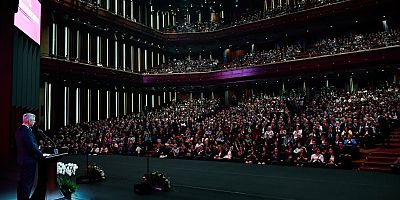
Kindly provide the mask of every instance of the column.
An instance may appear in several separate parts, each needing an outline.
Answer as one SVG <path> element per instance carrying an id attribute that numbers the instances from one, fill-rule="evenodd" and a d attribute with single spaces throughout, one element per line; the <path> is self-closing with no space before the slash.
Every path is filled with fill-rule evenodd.
<path id="1" fill-rule="evenodd" d="M 69 42 L 69 29 L 66 25 L 64 32 L 64 55 L 62 55 L 66 58 L 65 59 L 69 60 L 70 55 L 69 54 L 70 43 Z"/>
<path id="2" fill-rule="evenodd" d="M 52 43 L 51 48 L 52 46 L 51 54 L 54 55 L 58 55 L 57 48 L 57 24 L 53 23 L 52 26 Z M 79 29 L 78 31 L 78 37 L 79 35 Z"/>
<path id="3" fill-rule="evenodd" d="M 123 61 L 122 66 L 123 64 L 122 68 L 123 66 L 123 71 L 126 71 L 126 47 L 124 43 L 122 46 L 122 63 Z"/>
<path id="4" fill-rule="evenodd" d="M 167 26 L 170 26 L 171 24 L 170 17 L 170 13 L 171 12 L 167 11 Z"/>
<path id="5" fill-rule="evenodd" d="M 147 71 L 148 67 L 147 51 L 147 49 L 144 49 L 144 71 Z"/>
<path id="6" fill-rule="evenodd" d="M 151 6 L 151 10 L 150 21 L 150 27 L 153 28 L 154 28 L 154 15 L 153 6 Z"/>
<path id="7" fill-rule="evenodd" d="M 137 54 L 138 58 L 137 56 L 138 64 L 138 72 L 141 72 L 141 48 L 136 49 L 138 50 L 137 53 L 138 51 L 138 56 Z"/>
<path id="8" fill-rule="evenodd" d="M 156 29 L 159 30 L 160 29 L 159 20 L 160 20 L 159 17 L 159 11 L 157 11 L 156 16 Z"/>
<path id="9" fill-rule="evenodd" d="M 127 113 L 127 96 L 126 92 L 123 92 L 123 115 L 126 115 Z"/>
<path id="10" fill-rule="evenodd" d="M 64 121 L 63 125 L 66 126 L 69 124 L 69 103 L 70 105 L 69 96 L 69 87 L 64 87 L 64 101 L 63 105 L 64 111 Z"/>
<path id="11" fill-rule="evenodd" d="M 138 5 L 138 22 L 143 24 L 142 16 L 141 5 Z"/>
<path id="12" fill-rule="evenodd" d="M 118 64 L 118 43 L 116 39 L 115 42 L 114 51 L 115 49 L 114 54 L 115 58 L 114 56 L 115 60 L 114 58 L 114 63 L 115 67 L 113 67 L 117 70 L 119 69 Z"/>
<path id="13" fill-rule="evenodd" d="M 187 23 L 190 24 L 191 22 L 191 16 L 188 10 L 187 11 Z"/>
<path id="14" fill-rule="evenodd" d="M 97 36 L 96 43 L 96 60 L 97 66 L 102 66 L 101 63 L 101 40 L 100 36 Z"/>
<path id="15" fill-rule="evenodd" d="M 91 48 L 90 43 L 90 33 L 88 33 L 87 36 L 87 63 L 89 63 L 90 65 L 91 61 L 91 57 L 90 56 L 91 50 L 90 46 Z"/>
<path id="16" fill-rule="evenodd" d="M 81 119 L 81 99 L 80 92 L 81 94 L 80 88 L 76 88 L 75 93 L 75 121 L 76 124 L 80 123 Z"/>
<path id="17" fill-rule="evenodd" d="M 148 108 L 148 94 L 145 94 L 145 106 L 147 110 Z"/>
<path id="18" fill-rule="evenodd" d="M 162 28 L 166 27 L 165 26 L 165 13 L 163 12 L 161 12 L 162 16 Z"/>
<path id="19" fill-rule="evenodd" d="M 88 122 L 91 121 L 91 112 L 92 108 L 91 99 L 91 90 L 89 89 L 87 89 L 87 120 Z"/>
<path id="20" fill-rule="evenodd" d="M 350 77 L 349 82 L 349 89 L 351 93 L 354 91 L 354 84 L 353 79 L 354 78 Z"/>
<path id="21" fill-rule="evenodd" d="M 136 20 L 134 20 L 135 18 L 133 12 L 134 11 L 133 0 L 131 0 L 130 7 L 130 19 L 134 21 Z"/>
<path id="22" fill-rule="evenodd" d="M 109 40 L 107 37 L 106 42 L 106 66 L 109 67 L 110 66 L 109 59 L 110 61 L 109 56 Z"/>
<path id="23" fill-rule="evenodd" d="M 267 1 L 269 0 L 264 0 L 264 12 L 268 10 L 268 2 Z"/>
<path id="24" fill-rule="evenodd" d="M 52 104 L 52 84 L 48 82 L 45 82 L 45 90 L 44 99 L 45 109 L 44 114 L 45 120 L 44 118 L 45 123 L 44 130 L 48 130 L 51 129 L 51 120 L 52 108 L 51 110 Z"/>
<path id="25" fill-rule="evenodd" d="M 119 115 L 119 104 L 120 106 L 119 101 L 119 94 L 120 94 L 117 90 L 115 93 L 115 117 L 118 117 Z"/>
<path id="26" fill-rule="evenodd" d="M 107 119 L 110 118 L 110 108 L 111 110 L 110 105 L 111 107 L 110 102 L 110 91 L 107 90 L 106 93 L 106 117 Z"/>
<path id="27" fill-rule="evenodd" d="M 151 67 L 153 70 L 154 66 L 154 51 L 151 51 Z"/>
<path id="28" fill-rule="evenodd" d="M 78 60 L 79 62 L 80 57 L 80 53 L 81 49 L 80 44 L 80 32 L 78 29 L 76 35 L 77 35 L 76 44 L 76 60 Z"/>
<path id="29" fill-rule="evenodd" d="M 122 0 L 122 15 L 125 19 L 126 17 L 126 0 Z"/>
<path id="30" fill-rule="evenodd" d="M 153 109 L 155 106 L 155 98 L 154 93 L 151 97 L 151 105 Z"/>
<path id="31" fill-rule="evenodd" d="M 101 104 L 100 99 L 100 90 L 97 90 L 97 120 L 100 120 L 100 102 Z"/>
<path id="32" fill-rule="evenodd" d="M 176 15 L 174 12 L 172 15 L 172 22 L 173 24 L 171 25 L 175 26 L 176 24 Z"/>
<path id="33" fill-rule="evenodd" d="M 131 58 L 131 71 L 134 72 L 134 62 L 135 64 L 134 60 L 135 62 L 134 57 L 134 46 L 131 46 L 131 52 L 130 50 Z"/>
<path id="34" fill-rule="evenodd" d="M 198 21 L 200 24 L 202 20 L 201 19 L 201 11 L 199 9 L 198 14 Z"/>
<path id="35" fill-rule="evenodd" d="M 166 92 L 164 90 L 163 95 L 163 104 L 167 103 L 166 102 Z"/>
<path id="36" fill-rule="evenodd" d="M 120 0 L 114 0 L 115 4 L 113 5 L 115 6 L 114 11 L 115 14 L 118 15 L 118 1 Z"/>

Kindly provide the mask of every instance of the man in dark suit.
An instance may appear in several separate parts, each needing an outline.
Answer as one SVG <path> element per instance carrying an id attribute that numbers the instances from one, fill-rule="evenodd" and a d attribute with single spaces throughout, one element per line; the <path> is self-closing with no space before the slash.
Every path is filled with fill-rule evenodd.
<path id="1" fill-rule="evenodd" d="M 20 178 L 18 182 L 17 195 L 17 200 L 28 200 L 33 186 L 36 171 L 36 167 L 37 161 L 43 159 L 43 154 L 39 149 L 34 135 L 31 128 L 35 123 L 35 115 L 30 113 L 23 114 L 23 122 L 21 126 L 16 130 L 16 141 L 18 154 L 18 158 L 17 162 L 19 167 L 20 173 Z"/>

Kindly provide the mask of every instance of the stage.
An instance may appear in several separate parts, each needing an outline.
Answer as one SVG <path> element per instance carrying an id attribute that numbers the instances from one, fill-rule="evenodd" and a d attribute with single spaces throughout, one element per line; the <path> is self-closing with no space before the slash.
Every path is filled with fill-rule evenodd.
<path id="1" fill-rule="evenodd" d="M 153 195 L 136 195 L 133 191 L 133 185 L 138 182 L 147 169 L 146 158 L 140 157 L 113 155 L 89 156 L 89 163 L 94 162 L 106 172 L 107 180 L 99 183 L 80 184 L 77 192 L 73 194 L 72 199 L 79 200 L 109 200 L 116 199 L 120 200 L 141 199 L 191 199 L 195 200 L 212 199 L 222 199 L 237 200 L 247 199 L 256 200 L 260 199 L 271 200 L 298 200 L 361 199 L 365 200 L 372 199 L 399 199 L 400 175 L 349 170 L 287 167 L 289 166 L 273 166 L 226 162 L 168 159 L 150 158 L 150 171 L 157 170 L 163 172 L 170 177 L 173 191 L 168 193 L 157 193 Z M 0 200 L 16 200 L 17 171 L 15 165 L 11 164 L 2 164 L 0 175 Z M 72 162 L 78 164 L 77 176 L 84 175 L 86 168 L 86 156 L 66 156 L 61 160 L 65 163 Z"/>

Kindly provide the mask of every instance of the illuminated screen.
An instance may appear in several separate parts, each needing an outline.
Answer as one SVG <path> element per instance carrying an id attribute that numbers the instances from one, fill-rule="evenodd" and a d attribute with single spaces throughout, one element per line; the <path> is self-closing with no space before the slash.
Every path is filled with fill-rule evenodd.
<path id="1" fill-rule="evenodd" d="M 38 0 L 19 0 L 18 12 L 15 15 L 14 25 L 17 27 L 37 43 L 40 45 L 40 25 L 41 9 L 41 5 Z"/>

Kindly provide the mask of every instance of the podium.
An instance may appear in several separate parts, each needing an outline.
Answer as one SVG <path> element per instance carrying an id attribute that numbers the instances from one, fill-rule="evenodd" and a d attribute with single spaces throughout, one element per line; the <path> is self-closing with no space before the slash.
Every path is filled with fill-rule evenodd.
<path id="1" fill-rule="evenodd" d="M 63 157 L 63 156 L 69 154 L 67 153 L 63 153 L 61 154 L 52 154 L 48 156 L 46 156 L 44 160 L 38 163 L 38 178 L 36 187 L 32 195 L 31 199 L 34 200 L 53 200 L 65 198 L 63 194 L 59 188 L 57 182 L 57 161 Z"/>

